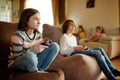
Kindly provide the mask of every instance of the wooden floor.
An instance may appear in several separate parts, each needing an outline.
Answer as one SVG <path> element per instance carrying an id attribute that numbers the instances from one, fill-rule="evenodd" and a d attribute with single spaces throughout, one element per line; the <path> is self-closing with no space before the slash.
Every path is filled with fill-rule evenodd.
<path id="1" fill-rule="evenodd" d="M 117 57 L 112 59 L 111 60 L 113 64 L 116 68 L 117 69 L 120 71 L 120 56 Z M 120 80 L 120 76 L 115 78 L 118 80 Z M 103 80 L 107 80 L 105 77 Z"/>
<path id="2" fill-rule="evenodd" d="M 120 70 L 120 56 L 118 57 L 117 57 L 111 60 L 115 67 L 119 70 Z"/>
<path id="3" fill-rule="evenodd" d="M 111 60 L 115 67 L 120 71 L 120 56 Z M 116 78 L 118 79 L 116 80 L 120 80 L 120 76 Z"/>

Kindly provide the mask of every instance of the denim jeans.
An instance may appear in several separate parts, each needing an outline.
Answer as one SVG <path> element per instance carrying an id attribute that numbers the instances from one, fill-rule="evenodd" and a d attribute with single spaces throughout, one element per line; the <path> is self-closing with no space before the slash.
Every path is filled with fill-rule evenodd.
<path id="1" fill-rule="evenodd" d="M 50 65 L 57 55 L 59 51 L 59 45 L 58 44 L 54 42 L 55 43 L 53 43 L 49 46 L 50 47 L 44 50 L 44 51 L 37 55 L 38 59 L 38 66 L 37 64 L 38 69 L 42 69 L 46 70 Z"/>
<path id="2" fill-rule="evenodd" d="M 99 65 L 100 68 L 109 80 L 115 80 L 115 76 L 113 75 L 112 71 L 116 69 L 115 68 L 108 57 L 105 52 L 102 48 L 91 48 L 93 49 L 85 50 L 75 51 L 72 53 L 71 54 L 71 55 L 78 54 L 83 54 L 94 57 L 97 61 Z"/>
<path id="3" fill-rule="evenodd" d="M 50 46 L 49 44 L 49 47 L 42 52 L 41 52 L 37 54 L 30 52 L 26 54 L 25 54 L 11 66 L 14 70 L 21 71 L 35 72 L 38 71 L 39 68 L 41 68 L 45 70 L 48 68 L 49 68 L 50 65 L 57 55 L 59 51 L 59 47 L 57 43 L 53 42 Z"/>

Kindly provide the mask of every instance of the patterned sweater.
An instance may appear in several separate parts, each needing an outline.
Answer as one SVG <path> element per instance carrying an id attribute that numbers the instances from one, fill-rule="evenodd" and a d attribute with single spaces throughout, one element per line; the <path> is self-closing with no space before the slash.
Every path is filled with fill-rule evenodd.
<path id="1" fill-rule="evenodd" d="M 30 47 L 30 43 L 41 38 L 42 37 L 41 33 L 37 32 L 35 32 L 35 34 L 33 38 L 31 39 L 27 34 L 25 31 L 16 31 L 11 37 L 11 42 L 10 51 L 9 60 L 10 58 L 9 62 L 10 64 L 11 60 L 15 60 L 16 57 L 17 59 L 17 57 L 26 53 L 29 52 L 37 53 L 37 51 L 34 47 Z"/>

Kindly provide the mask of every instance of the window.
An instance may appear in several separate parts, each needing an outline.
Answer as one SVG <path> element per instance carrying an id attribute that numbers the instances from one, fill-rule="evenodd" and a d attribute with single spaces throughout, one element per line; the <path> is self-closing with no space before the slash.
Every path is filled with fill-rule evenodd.
<path id="1" fill-rule="evenodd" d="M 26 8 L 33 8 L 37 9 L 40 13 L 41 17 L 41 22 L 40 20 L 41 23 L 40 28 L 40 32 L 42 32 L 42 26 L 45 22 L 46 23 L 53 25 L 53 20 L 52 9 L 52 5 L 51 0 L 27 0 L 26 4 Z"/>
<path id="2" fill-rule="evenodd" d="M 10 0 L 0 0 L 0 21 L 12 22 L 12 1 Z"/>

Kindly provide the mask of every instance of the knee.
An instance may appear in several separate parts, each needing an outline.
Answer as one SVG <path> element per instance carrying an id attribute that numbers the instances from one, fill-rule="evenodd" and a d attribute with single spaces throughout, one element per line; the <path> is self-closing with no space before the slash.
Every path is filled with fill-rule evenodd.
<path id="1" fill-rule="evenodd" d="M 37 67 L 38 62 L 37 59 L 36 55 L 33 53 L 27 53 L 21 57 L 12 67 L 14 69 L 20 71 L 18 70 L 23 71 L 34 72 L 38 70 Z"/>
<path id="2" fill-rule="evenodd" d="M 28 53 L 29 55 L 27 58 L 28 65 L 27 66 L 27 71 L 34 72 L 38 70 L 37 66 L 38 62 L 38 60 L 36 54 L 32 53 Z"/>
<path id="3" fill-rule="evenodd" d="M 32 62 L 37 63 L 37 55 L 31 52 L 29 54 L 28 52 L 27 59 L 30 60 Z"/>
<path id="4" fill-rule="evenodd" d="M 50 48 L 55 51 L 56 51 L 57 54 L 59 51 L 59 45 L 55 42 L 54 42 L 48 47 Z"/>
<path id="5" fill-rule="evenodd" d="M 98 47 L 98 51 L 99 49 L 100 51 L 104 49 L 102 47 Z"/>
<path id="6" fill-rule="evenodd" d="M 100 47 L 96 47 L 96 48 L 93 49 L 95 50 L 102 50 L 104 48 Z"/>
<path id="7" fill-rule="evenodd" d="M 104 60 L 104 56 L 102 55 L 100 51 L 97 51 L 96 53 L 96 57 L 102 60 Z"/>
<path id="8" fill-rule="evenodd" d="M 94 52 L 93 50 L 94 56 L 98 57 L 102 57 L 102 55 L 100 51 L 99 50 L 94 50 Z"/>

